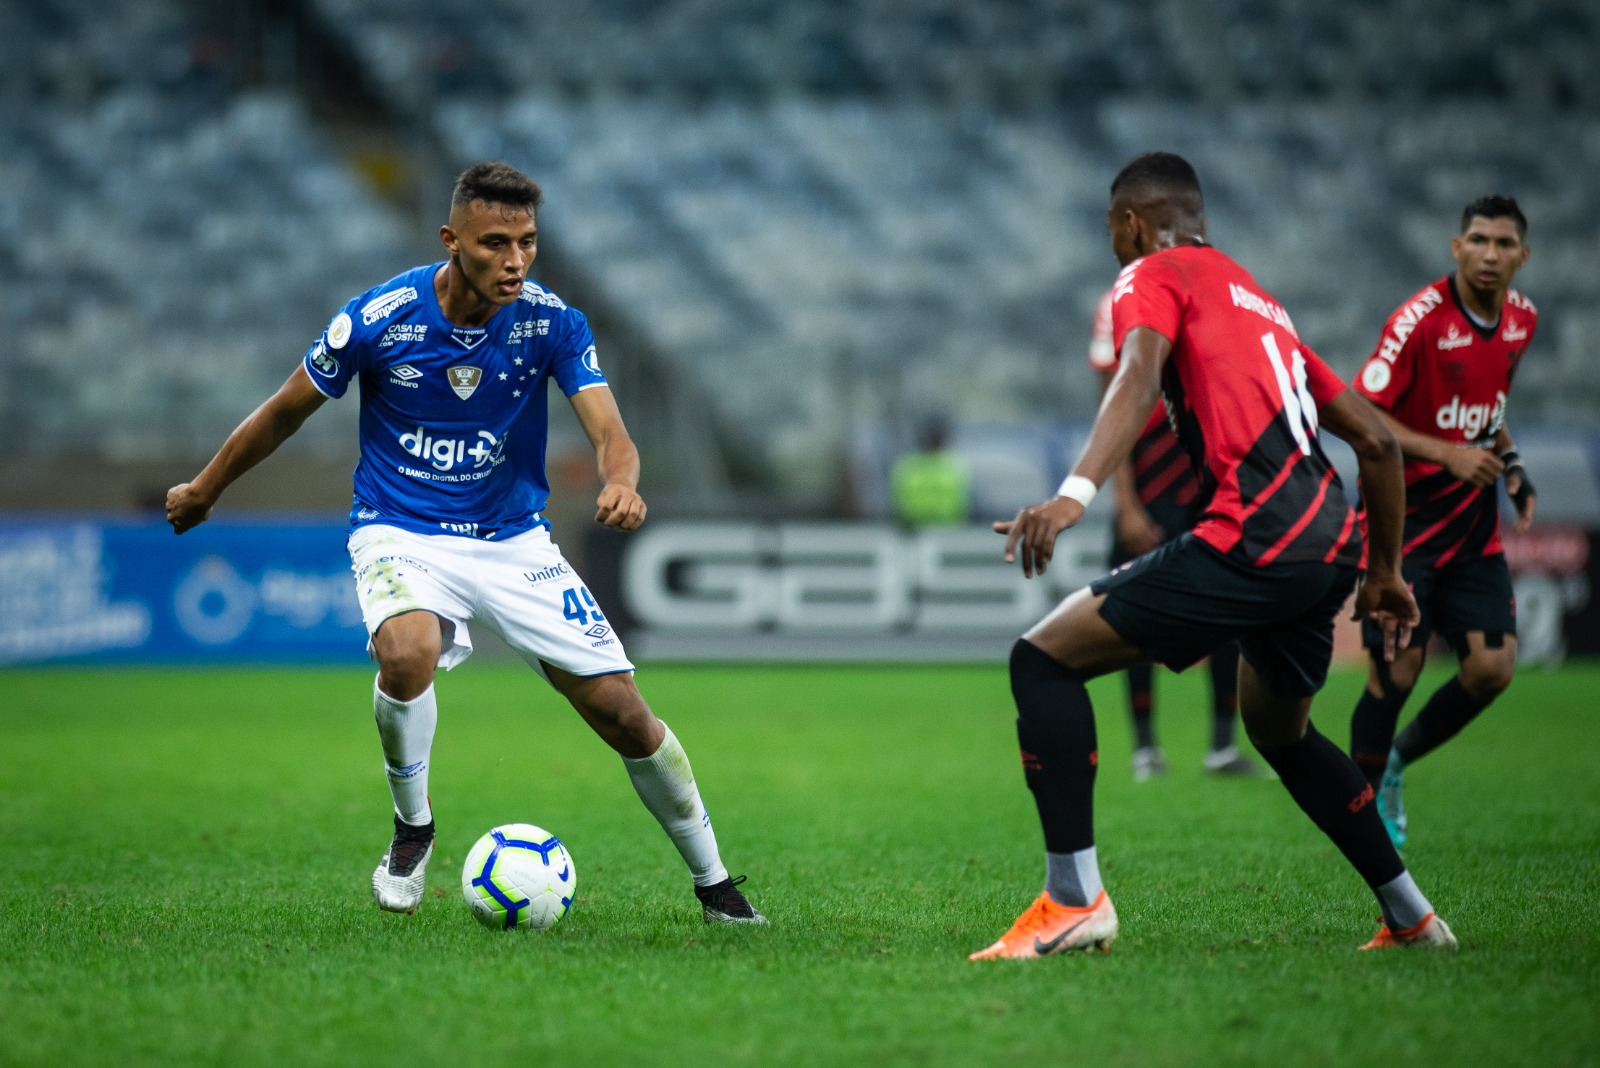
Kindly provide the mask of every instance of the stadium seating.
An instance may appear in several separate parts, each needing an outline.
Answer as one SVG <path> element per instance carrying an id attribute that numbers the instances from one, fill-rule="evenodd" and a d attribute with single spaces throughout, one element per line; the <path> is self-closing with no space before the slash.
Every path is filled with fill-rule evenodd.
<path id="1" fill-rule="evenodd" d="M 1600 308 L 1589 242 L 1600 194 L 1577 177 L 1600 169 L 1599 20 L 1583 0 L 1536 0 L 1507 7 L 1478 0 L 1356 0 L 1335 14 L 1309 0 L 1174 0 L 1145 7 L 1059 0 L 990 4 L 870 0 L 771 6 L 750 0 L 482 0 L 309 0 L 399 110 L 439 134 L 453 161 L 502 156 L 530 170 L 547 187 L 544 240 L 595 284 L 668 376 L 704 398 L 781 487 L 807 494 L 836 482 L 858 427 L 908 428 L 920 411 L 942 411 L 971 426 L 1087 419 L 1099 394 L 1083 358 L 1091 309 L 1116 270 L 1101 229 L 1108 177 L 1131 154 L 1160 145 L 1192 157 L 1207 187 L 1213 236 L 1286 302 L 1306 339 L 1345 374 L 1358 367 L 1388 309 L 1448 266 L 1446 245 L 1462 203 L 1489 189 L 1517 194 L 1532 216 L 1534 257 L 1522 280 L 1548 324 L 1518 383 L 1513 419 L 1561 425 L 1591 421 L 1600 397 L 1589 354 L 1600 345 Z M 42 449 L 191 450 L 213 441 L 238 415 L 238 393 L 270 389 L 337 299 L 410 261 L 404 224 L 347 171 L 294 98 L 231 85 L 176 1 L 114 3 L 116 20 L 88 0 L 49 0 L 0 13 L 0 97 L 18 105 L 0 111 L 0 323 L 18 343 L 0 366 L 0 413 Z M 307 432 L 340 438 L 347 426 L 330 418 Z M 94 302 L 74 302 L 73 285 L 93 288 Z"/>

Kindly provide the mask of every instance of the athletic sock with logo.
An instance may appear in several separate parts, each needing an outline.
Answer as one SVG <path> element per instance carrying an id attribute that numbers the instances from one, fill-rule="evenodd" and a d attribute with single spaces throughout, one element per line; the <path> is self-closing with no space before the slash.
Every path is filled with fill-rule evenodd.
<path id="1" fill-rule="evenodd" d="M 1136 748 L 1154 748 L 1156 744 L 1154 728 L 1153 687 L 1153 666 L 1149 664 L 1137 664 L 1127 669 L 1126 673 L 1130 712 L 1135 734 Z"/>
<path id="2" fill-rule="evenodd" d="M 1487 707 L 1487 703 L 1478 703 L 1466 690 L 1458 676 L 1454 676 L 1436 690 L 1418 714 L 1394 739 L 1394 749 L 1406 764 L 1412 763 L 1443 744 L 1458 733 Z"/>
<path id="3" fill-rule="evenodd" d="M 1351 759 L 1309 723 L 1303 738 L 1287 747 L 1256 747 L 1300 807 L 1331 840 L 1374 891 L 1399 877 L 1405 868 L 1382 823 L 1375 802 L 1375 791 Z"/>
<path id="4" fill-rule="evenodd" d="M 652 755 L 642 758 L 622 758 L 629 777 L 641 800 L 667 833 L 689 867 L 696 886 L 711 886 L 730 877 L 721 861 L 709 815 L 700 797 L 687 755 L 671 730 L 667 727 L 662 743 Z"/>
<path id="5" fill-rule="evenodd" d="M 437 708 L 434 688 L 432 684 L 421 694 L 409 701 L 399 701 L 382 692 L 374 679 L 374 715 L 385 759 L 386 772 L 396 812 L 402 821 L 413 826 L 427 825 L 432 819 L 428 795 L 428 763 L 437 721 Z"/>
<path id="6" fill-rule="evenodd" d="M 1237 714 L 1237 683 L 1239 652 L 1237 644 L 1231 643 L 1211 653 L 1209 667 L 1213 699 L 1213 713 L 1210 748 L 1213 752 L 1227 749 L 1235 745 Z"/>
<path id="7" fill-rule="evenodd" d="M 1017 728 L 1025 779 L 1036 802 L 1048 854 L 1074 854 L 1093 847 L 1093 794 L 1098 760 L 1096 731 L 1092 706 L 1085 685 L 1085 676 L 1066 667 L 1024 639 L 1014 644 L 1010 659 L 1011 687 L 1018 711 Z"/>
<path id="8" fill-rule="evenodd" d="M 1377 786 L 1380 782 L 1387 764 L 1399 714 L 1410 694 L 1410 690 L 1401 690 L 1392 683 L 1387 664 L 1375 655 L 1374 662 L 1381 690 L 1381 694 L 1375 695 L 1365 688 L 1352 714 L 1351 725 L 1351 756 L 1370 784 Z"/>

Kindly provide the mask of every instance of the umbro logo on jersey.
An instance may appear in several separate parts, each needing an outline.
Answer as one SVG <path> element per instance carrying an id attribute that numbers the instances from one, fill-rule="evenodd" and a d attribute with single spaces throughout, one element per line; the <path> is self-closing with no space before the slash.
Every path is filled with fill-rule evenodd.
<path id="1" fill-rule="evenodd" d="M 451 340 L 468 351 L 472 350 L 484 341 L 487 335 L 487 330 L 483 328 L 453 328 L 451 332 Z"/>
<path id="2" fill-rule="evenodd" d="M 416 380 L 423 377 L 423 373 L 408 365 L 400 365 L 390 369 L 391 383 L 413 389 L 420 388 Z"/>
<path id="3" fill-rule="evenodd" d="M 474 393 L 482 378 L 482 370 L 476 366 L 459 365 L 447 369 L 446 374 L 452 390 L 463 400 L 467 399 Z"/>

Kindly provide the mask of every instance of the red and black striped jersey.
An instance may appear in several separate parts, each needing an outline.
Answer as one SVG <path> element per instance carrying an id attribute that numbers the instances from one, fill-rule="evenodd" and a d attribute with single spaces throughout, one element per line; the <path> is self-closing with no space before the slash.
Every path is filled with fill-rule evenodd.
<path id="1" fill-rule="evenodd" d="M 1285 310 L 1234 260 L 1210 246 L 1180 246 L 1143 257 L 1124 268 L 1113 289 L 1113 342 L 1119 353 L 1129 330 L 1142 326 L 1155 330 L 1173 344 L 1162 374 L 1162 399 L 1169 419 L 1198 474 L 1205 509 L 1193 533 L 1221 553 L 1259 567 L 1276 562 L 1322 561 L 1353 565 L 1361 558 L 1361 532 L 1335 472 L 1317 438 L 1318 411 L 1347 387 L 1299 338 Z"/>
<path id="2" fill-rule="evenodd" d="M 1513 376 L 1537 327 L 1537 312 L 1532 303 L 1515 290 L 1509 291 L 1498 322 L 1489 327 L 1477 324 L 1461 305 L 1452 274 L 1425 287 L 1398 307 L 1387 319 L 1379 343 L 1355 379 L 1354 388 L 1409 429 L 1464 447 L 1492 448 L 1503 423 Z M 1403 552 L 1406 562 L 1438 567 L 1459 559 L 1501 554 L 1497 487 L 1477 487 L 1454 478 L 1440 465 L 1408 456 L 1405 463 L 1406 499 Z"/>
<path id="3" fill-rule="evenodd" d="M 1189 456 L 1181 447 L 1162 406 L 1157 404 L 1132 451 L 1135 491 L 1146 508 L 1180 513 L 1195 506 L 1199 495 L 1200 484 Z M 1090 367 L 1101 373 L 1113 372 L 1118 365 L 1117 351 L 1112 342 L 1112 289 L 1108 289 L 1098 303 L 1093 322 L 1089 358 Z"/>

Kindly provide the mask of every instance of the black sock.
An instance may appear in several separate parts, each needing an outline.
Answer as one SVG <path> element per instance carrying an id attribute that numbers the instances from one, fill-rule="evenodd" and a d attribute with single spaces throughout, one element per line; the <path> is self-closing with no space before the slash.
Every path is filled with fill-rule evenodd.
<path id="1" fill-rule="evenodd" d="M 1308 723 L 1305 737 L 1292 745 L 1270 748 L 1256 747 L 1294 799 L 1324 834 L 1328 836 L 1371 887 L 1382 886 L 1400 875 L 1405 869 L 1377 813 L 1374 790 L 1352 760 Z"/>
<path id="2" fill-rule="evenodd" d="M 1048 853 L 1071 853 L 1093 846 L 1093 795 L 1098 759 L 1094 713 L 1081 674 L 1073 672 L 1025 640 L 1016 641 L 1010 657 L 1011 688 L 1018 710 L 1017 729 L 1026 781 L 1035 798 Z"/>
<path id="3" fill-rule="evenodd" d="M 1213 714 L 1211 734 L 1211 747 L 1213 751 L 1225 749 L 1235 744 L 1237 712 L 1237 681 L 1239 654 L 1237 643 L 1230 643 L 1211 654 L 1209 666 L 1213 698 Z"/>
<path id="4" fill-rule="evenodd" d="M 1137 664 L 1126 671 L 1130 711 L 1135 735 L 1136 748 L 1151 748 L 1156 746 L 1154 727 L 1153 694 L 1153 664 Z"/>
<path id="5" fill-rule="evenodd" d="M 1351 715 L 1351 756 L 1370 784 L 1378 785 L 1387 765 L 1390 749 L 1393 743 L 1397 718 L 1410 693 L 1393 685 L 1387 664 L 1375 650 L 1373 660 L 1382 692 L 1382 696 L 1375 696 L 1366 688 Z"/>
<path id="6" fill-rule="evenodd" d="M 1476 701 L 1467 693 L 1458 676 L 1454 676 L 1434 692 L 1415 718 L 1401 731 L 1394 741 L 1394 748 L 1406 763 L 1414 762 L 1455 736 L 1487 706 Z"/>

